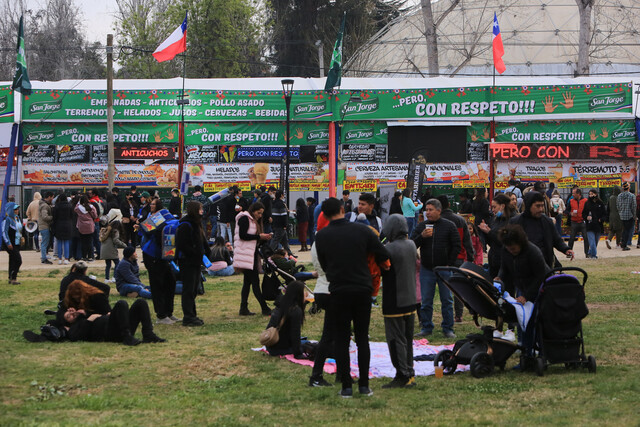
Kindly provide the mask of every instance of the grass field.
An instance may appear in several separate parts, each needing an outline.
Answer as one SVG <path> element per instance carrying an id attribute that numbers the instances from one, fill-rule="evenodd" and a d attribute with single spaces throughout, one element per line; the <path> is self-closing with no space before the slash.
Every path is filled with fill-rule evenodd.
<path id="1" fill-rule="evenodd" d="M 474 379 L 468 372 L 443 378 L 418 377 L 418 387 L 408 390 L 384 390 L 380 388 L 388 379 L 372 379 L 373 397 L 342 400 L 337 395 L 339 387 L 315 389 L 306 386 L 310 369 L 249 350 L 257 345 L 257 335 L 267 324 L 264 316 L 238 317 L 241 277 L 208 279 L 205 295 L 197 299 L 198 311 L 206 325 L 200 328 L 158 325 L 155 331 L 169 343 L 128 347 L 112 343 L 27 343 L 22 336 L 23 329 L 37 330 L 46 320 L 42 310 L 55 307 L 59 281 L 67 270 L 24 272 L 21 286 L 0 285 L 0 425 L 315 425 L 425 425 L 638 425 L 640 396 L 640 327 L 637 316 L 640 311 L 640 276 L 629 273 L 638 269 L 639 256 L 592 261 L 573 262 L 590 273 L 586 291 L 590 313 L 583 323 L 587 353 L 597 356 L 598 370 L 595 375 L 584 370 L 568 371 L 556 364 L 548 369 L 544 377 L 508 370 L 484 379 Z M 380 309 L 372 310 L 371 340 L 384 341 L 384 333 Z M 313 339 L 319 338 L 322 315 L 307 316 L 303 333 Z M 463 324 L 455 328 L 459 338 L 476 330 L 467 313 Z M 436 344 L 449 343 L 437 332 L 431 340 Z M 259 306 L 251 296 L 250 307 L 256 312 Z M 508 363 L 508 368 L 518 362 L 515 356 Z M 181 315 L 178 296 L 176 315 Z"/>

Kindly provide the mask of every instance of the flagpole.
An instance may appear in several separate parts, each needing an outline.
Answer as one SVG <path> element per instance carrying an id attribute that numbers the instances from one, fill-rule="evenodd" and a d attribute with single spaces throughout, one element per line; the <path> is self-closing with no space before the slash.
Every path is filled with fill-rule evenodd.
<path id="1" fill-rule="evenodd" d="M 495 162 L 489 153 L 490 169 L 489 174 L 490 178 L 489 187 L 489 195 L 488 200 L 491 202 L 493 198 L 494 191 L 495 185 L 494 186 L 495 178 Z M 490 123 L 490 145 L 495 142 L 495 115 L 492 115 L 492 119 Z M 494 63 L 493 69 L 492 82 L 492 101 L 496 100 L 495 99 L 496 89 L 496 68 Z M 491 153 L 491 150 L 488 151 Z"/>
<path id="2" fill-rule="evenodd" d="M 185 98 L 186 63 L 186 52 L 182 53 L 183 61 L 183 78 L 181 94 L 178 102 L 181 107 L 181 120 L 179 126 L 179 147 L 178 182 L 178 187 L 181 191 L 181 193 L 187 194 L 188 190 L 188 181 L 187 181 L 183 192 L 183 183 L 184 157 L 184 141 L 185 137 L 184 126 L 184 105 L 188 102 Z"/>

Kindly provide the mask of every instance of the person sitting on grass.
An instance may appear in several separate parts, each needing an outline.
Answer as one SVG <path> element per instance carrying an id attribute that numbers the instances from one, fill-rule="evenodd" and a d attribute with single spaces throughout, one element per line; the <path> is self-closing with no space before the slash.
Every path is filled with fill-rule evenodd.
<path id="1" fill-rule="evenodd" d="M 211 248 L 211 254 L 210 256 L 211 266 L 207 268 L 207 273 L 212 276 L 230 276 L 234 274 L 232 255 L 229 251 L 222 236 L 217 236 L 214 241 L 214 244 Z"/>
<path id="2" fill-rule="evenodd" d="M 302 348 L 301 337 L 301 328 L 304 322 L 305 292 L 305 287 L 303 283 L 299 281 L 292 281 L 287 287 L 285 293 L 280 300 L 276 302 L 276 306 L 272 311 L 267 328 L 280 326 L 279 333 L 279 341 L 275 344 L 267 348 L 268 353 L 273 356 L 293 354 L 296 359 L 303 359 L 307 358 Z"/>
<path id="3" fill-rule="evenodd" d="M 130 309 L 125 300 L 118 301 L 112 309 L 108 302 L 108 298 L 102 291 L 79 280 L 76 280 L 70 284 L 65 295 L 63 305 L 58 312 L 58 321 L 67 329 L 67 337 L 72 341 L 98 341 L 121 342 L 126 345 L 133 346 L 143 343 L 157 343 L 167 341 L 154 334 L 148 305 L 145 300 L 138 300 L 134 302 Z M 142 341 L 134 337 L 138 325 L 142 325 Z"/>
<path id="4" fill-rule="evenodd" d="M 68 287 L 74 280 L 80 280 L 87 284 L 100 290 L 108 297 L 111 289 L 109 285 L 98 281 L 88 276 L 87 277 L 88 263 L 84 261 L 77 261 L 72 266 L 68 275 L 63 278 L 60 283 L 60 288 L 58 297 L 60 302 L 58 306 L 59 308 L 64 298 Z"/>
<path id="5" fill-rule="evenodd" d="M 139 268 L 137 262 L 137 254 L 134 248 L 130 246 L 123 250 L 123 258 L 117 266 L 115 270 L 114 275 L 116 282 L 116 287 L 120 295 L 135 298 L 139 296 L 145 298 L 151 299 L 152 295 L 148 286 L 144 286 L 139 277 Z"/>

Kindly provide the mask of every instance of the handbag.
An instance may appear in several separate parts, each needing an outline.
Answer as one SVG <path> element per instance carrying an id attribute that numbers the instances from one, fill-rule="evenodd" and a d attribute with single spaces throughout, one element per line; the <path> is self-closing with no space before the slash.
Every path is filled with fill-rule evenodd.
<path id="1" fill-rule="evenodd" d="M 283 315 L 282 319 L 277 327 L 270 327 L 260 333 L 259 337 L 259 341 L 261 345 L 268 347 L 272 347 L 279 342 L 279 331 L 283 324 L 286 316 Z"/>
<path id="2" fill-rule="evenodd" d="M 25 237 L 21 237 L 20 240 L 20 247 L 23 248 L 25 247 L 26 241 Z"/>

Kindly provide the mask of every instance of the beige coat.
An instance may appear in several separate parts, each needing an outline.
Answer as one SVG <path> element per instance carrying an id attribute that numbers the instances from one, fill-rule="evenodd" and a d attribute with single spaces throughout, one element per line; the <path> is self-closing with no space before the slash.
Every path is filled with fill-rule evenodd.
<path id="1" fill-rule="evenodd" d="M 39 192 L 35 192 L 33 201 L 29 204 L 27 210 L 26 209 L 26 214 L 28 221 L 37 221 L 38 219 L 39 213 L 38 215 L 39 207 L 39 202 L 42 198 L 40 193 Z"/>

